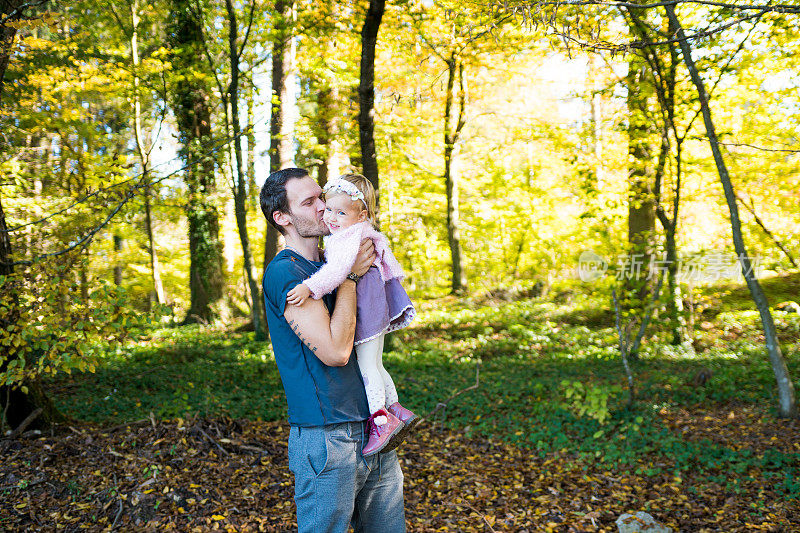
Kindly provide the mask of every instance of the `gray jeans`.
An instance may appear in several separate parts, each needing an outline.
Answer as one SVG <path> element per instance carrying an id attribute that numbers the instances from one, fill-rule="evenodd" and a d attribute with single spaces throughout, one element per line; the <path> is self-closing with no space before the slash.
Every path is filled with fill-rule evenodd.
<path id="1" fill-rule="evenodd" d="M 316 427 L 291 427 L 288 444 L 289 466 L 295 477 L 295 497 L 299 533 L 345 533 L 351 524 L 356 533 L 401 533 L 406 532 L 403 497 L 403 476 L 395 451 L 363 458 L 361 451 L 366 442 L 366 422 L 349 422 Z"/>

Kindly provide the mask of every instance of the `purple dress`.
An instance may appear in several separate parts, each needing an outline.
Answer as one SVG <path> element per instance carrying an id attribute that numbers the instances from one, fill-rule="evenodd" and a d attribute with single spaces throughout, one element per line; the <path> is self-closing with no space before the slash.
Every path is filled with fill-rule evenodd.
<path id="1" fill-rule="evenodd" d="M 357 319 L 355 331 L 355 345 L 371 340 L 382 334 L 401 329 L 409 325 L 416 315 L 414 307 L 397 277 L 384 281 L 377 267 L 373 266 L 368 271 L 356 285 L 357 303 Z"/>

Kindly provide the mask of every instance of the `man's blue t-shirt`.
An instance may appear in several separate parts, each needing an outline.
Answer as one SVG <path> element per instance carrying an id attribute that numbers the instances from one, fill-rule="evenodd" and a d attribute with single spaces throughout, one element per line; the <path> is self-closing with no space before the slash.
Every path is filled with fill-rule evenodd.
<path id="1" fill-rule="evenodd" d="M 265 271 L 263 282 L 267 319 L 275 357 L 287 398 L 289 424 L 303 427 L 364 420 L 369 417 L 369 410 L 363 383 L 354 352 L 345 366 L 339 367 L 327 366 L 301 341 L 288 324 L 284 316 L 287 292 L 316 272 L 324 263 L 310 261 L 290 250 L 284 249 L 270 262 Z M 334 293 L 322 297 L 328 311 L 332 314 L 335 300 Z"/>

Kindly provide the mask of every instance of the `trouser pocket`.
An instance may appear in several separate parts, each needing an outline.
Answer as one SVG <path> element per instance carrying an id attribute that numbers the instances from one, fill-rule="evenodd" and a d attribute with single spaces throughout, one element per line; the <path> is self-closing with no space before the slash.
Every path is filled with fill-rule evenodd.
<path id="1" fill-rule="evenodd" d="M 305 450 L 306 459 L 309 466 L 314 475 L 318 476 L 325 471 L 328 460 L 328 436 L 324 428 L 318 428 L 302 428 L 301 434 L 306 446 Z"/>
<path id="2" fill-rule="evenodd" d="M 288 449 L 289 469 L 299 478 L 312 478 L 320 475 L 326 468 L 328 461 L 328 437 L 323 427 L 291 427 L 289 436 Z"/>

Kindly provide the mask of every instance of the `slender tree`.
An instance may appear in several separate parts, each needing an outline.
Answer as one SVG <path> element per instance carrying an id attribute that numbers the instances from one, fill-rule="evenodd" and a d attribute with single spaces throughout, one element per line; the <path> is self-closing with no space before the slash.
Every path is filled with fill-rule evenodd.
<path id="1" fill-rule="evenodd" d="M 463 268 L 463 254 L 460 237 L 459 182 L 460 175 L 453 167 L 454 152 L 461 133 L 466 123 L 465 115 L 466 97 L 463 63 L 455 50 L 450 53 L 447 62 L 448 74 L 444 114 L 444 178 L 446 189 L 447 211 L 447 232 L 452 264 L 451 289 L 453 294 L 462 294 L 468 286 Z M 454 95 L 456 82 L 458 85 L 458 94 Z M 457 104 L 458 108 L 457 114 L 453 109 Z M 454 102 L 456 96 L 458 103 Z"/>
<path id="2" fill-rule="evenodd" d="M 10 332 L 18 327 L 19 315 L 19 306 L 18 283 L 13 277 L 14 273 L 12 245 L 2 204 L 2 195 L 0 195 L 0 276 L 6 278 L 2 286 L 3 297 L 0 303 L 0 329 Z M 0 388 L 0 406 L 4 412 L 0 414 L 0 423 L 4 419 L 14 428 L 37 409 L 22 391 L 4 384 Z M 16 25 L 3 23 L 0 27 L 0 106 L 4 105 L 2 97 L 4 75 L 9 63 L 13 41 L 17 31 Z M 16 22 L 21 16 L 19 10 L 22 0 L 10 0 L 0 5 L 0 16 L 9 18 L 8 22 Z M 0 373 L 5 372 L 12 360 L 16 358 L 16 349 L 4 343 L 0 347 Z"/>
<path id="3" fill-rule="evenodd" d="M 264 340 L 266 336 L 265 320 L 264 315 L 261 311 L 262 307 L 260 293 L 254 272 L 253 260 L 247 226 L 247 177 L 243 162 L 242 144 L 241 139 L 242 135 L 239 111 L 239 95 L 240 61 L 241 52 L 245 47 L 250 28 L 252 27 L 255 4 L 251 5 L 248 29 L 240 48 L 238 41 L 238 23 L 236 14 L 231 0 L 226 0 L 225 4 L 228 18 L 228 49 L 231 74 L 226 96 L 227 105 L 231 108 L 229 117 L 233 141 L 235 165 L 235 177 L 233 181 L 234 210 L 243 254 L 244 268 L 250 294 L 251 314 L 256 340 Z"/>
<path id="4" fill-rule="evenodd" d="M 130 43 L 133 83 L 133 122 L 137 153 L 142 170 L 142 178 L 145 183 L 143 194 L 145 213 L 144 223 L 148 241 L 148 250 L 153 288 L 153 294 L 157 303 L 165 303 L 163 283 L 161 279 L 160 266 L 154 238 L 151 203 L 152 188 L 150 184 L 150 150 L 145 145 L 142 129 L 141 90 L 140 74 L 141 62 L 139 54 L 139 41 L 140 9 L 139 0 L 133 0 L 129 3 L 131 20 Z M 125 28 L 120 19 L 120 25 Z"/>
<path id="5" fill-rule="evenodd" d="M 727 166 L 722 156 L 716 131 L 712 118 L 708 97 L 704 84 L 692 56 L 690 43 L 676 15 L 674 5 L 668 4 L 664 6 L 670 22 L 676 31 L 685 64 L 696 88 L 709 143 L 724 192 L 729 211 L 732 234 L 734 245 L 744 278 L 760 316 L 764 332 L 767 351 L 777 383 L 779 403 L 779 414 L 783 417 L 795 417 L 798 413 L 795 391 L 779 342 L 773 318 L 770 311 L 768 302 L 761 286 L 753 271 L 753 267 L 742 234 L 736 195 L 728 171 Z"/>
<path id="6" fill-rule="evenodd" d="M 426 45 L 436 58 L 445 64 L 447 76 L 442 129 L 445 189 L 447 208 L 446 219 L 448 244 L 451 254 L 451 293 L 456 294 L 464 293 L 467 289 L 467 279 L 464 267 L 464 258 L 461 242 L 459 172 L 455 164 L 461 133 L 466 124 L 467 95 L 465 70 L 467 61 L 475 61 L 479 50 L 488 52 L 493 49 L 499 49 L 506 44 L 498 40 L 493 44 L 489 44 L 489 31 L 485 28 L 495 28 L 495 21 L 475 22 L 468 14 L 445 10 L 444 15 L 444 22 L 435 33 L 426 32 L 423 28 L 423 21 L 427 22 L 438 19 L 432 18 L 425 19 L 427 15 L 415 16 L 416 28 L 420 41 Z"/>

